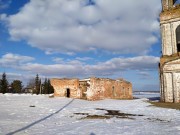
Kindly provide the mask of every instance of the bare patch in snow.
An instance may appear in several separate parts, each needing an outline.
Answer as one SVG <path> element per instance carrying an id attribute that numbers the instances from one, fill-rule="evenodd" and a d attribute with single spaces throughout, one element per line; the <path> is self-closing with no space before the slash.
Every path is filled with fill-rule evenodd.
<path id="1" fill-rule="evenodd" d="M 111 110 L 99 108 L 96 108 L 96 110 L 100 110 L 108 112 L 103 115 L 98 115 L 94 114 L 96 115 L 91 115 L 88 113 L 75 113 L 73 114 L 80 115 L 85 115 L 87 116 L 80 119 L 109 119 L 114 117 L 119 118 L 125 119 L 123 118 L 128 119 L 132 119 L 132 120 L 136 119 L 132 117 L 135 116 L 143 116 L 145 115 L 140 115 L 134 114 L 124 113 L 118 110 Z"/>

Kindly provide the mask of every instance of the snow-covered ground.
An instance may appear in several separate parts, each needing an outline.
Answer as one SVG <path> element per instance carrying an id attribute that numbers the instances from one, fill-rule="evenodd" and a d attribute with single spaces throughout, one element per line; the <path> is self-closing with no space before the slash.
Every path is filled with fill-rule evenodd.
<path id="1" fill-rule="evenodd" d="M 50 98 L 44 95 L 32 95 L 24 94 L 20 95 L 4 94 L 6 95 L 0 94 L 0 135 L 8 134 L 11 135 L 155 135 L 176 135 L 180 134 L 180 112 L 179 110 L 160 108 L 152 106 L 147 101 L 148 99 L 143 97 L 143 98 L 132 100 L 113 100 L 109 99 L 98 101 L 88 101 L 76 99 L 64 98 L 57 97 L 55 98 Z M 109 117 L 109 119 L 98 119 L 104 116 Z M 88 116 L 94 117 L 90 119 L 85 118 Z M 112 115 L 108 114 L 108 110 L 112 112 Z M 111 110 L 115 110 L 113 113 Z"/>
<path id="2" fill-rule="evenodd" d="M 133 95 L 134 98 L 147 98 L 151 100 L 159 100 L 160 98 L 160 93 L 156 92 L 134 92 Z"/>

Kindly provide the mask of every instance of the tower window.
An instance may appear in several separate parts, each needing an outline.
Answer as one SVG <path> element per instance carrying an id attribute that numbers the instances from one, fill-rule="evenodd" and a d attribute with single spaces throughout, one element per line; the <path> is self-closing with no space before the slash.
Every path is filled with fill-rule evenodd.
<path id="1" fill-rule="evenodd" d="M 177 52 L 180 52 L 180 25 L 179 25 L 176 30 L 176 38 L 177 48 Z"/>
<path id="2" fill-rule="evenodd" d="M 180 4 L 180 0 L 174 0 L 173 3 L 174 1 L 174 5 L 176 5 Z"/>

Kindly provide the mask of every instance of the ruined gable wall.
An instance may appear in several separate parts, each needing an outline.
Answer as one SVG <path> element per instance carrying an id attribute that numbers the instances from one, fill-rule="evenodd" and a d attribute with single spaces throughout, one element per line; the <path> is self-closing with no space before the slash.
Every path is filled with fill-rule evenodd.
<path id="1" fill-rule="evenodd" d="M 120 79 L 122 80 L 117 80 L 116 83 L 116 87 L 118 87 L 117 91 L 118 89 L 117 93 L 119 94 L 117 98 L 124 99 L 132 99 L 133 98 L 132 93 L 132 84 L 130 82 Z"/>
<path id="2" fill-rule="evenodd" d="M 90 87 L 87 91 L 87 99 L 90 100 L 97 100 L 104 99 L 104 92 L 105 90 L 103 86 L 104 86 L 104 81 L 102 79 L 98 78 L 90 78 Z"/>
<path id="3" fill-rule="evenodd" d="M 66 97 L 67 91 L 67 89 L 70 89 L 70 97 L 75 98 L 80 98 L 79 82 L 79 80 L 77 79 L 51 79 L 51 84 L 54 88 L 54 95 L 57 96 Z"/>
<path id="4" fill-rule="evenodd" d="M 128 82 L 121 80 L 116 80 L 101 78 L 91 78 L 90 81 L 90 88 L 87 93 L 87 99 L 90 100 L 96 100 L 108 98 L 115 99 L 132 99 L 132 84 Z"/>
<path id="5" fill-rule="evenodd" d="M 87 81 L 80 81 L 79 84 L 79 88 L 81 92 L 81 94 L 80 98 L 83 99 L 87 99 L 87 90 L 88 90 L 90 86 Z"/>

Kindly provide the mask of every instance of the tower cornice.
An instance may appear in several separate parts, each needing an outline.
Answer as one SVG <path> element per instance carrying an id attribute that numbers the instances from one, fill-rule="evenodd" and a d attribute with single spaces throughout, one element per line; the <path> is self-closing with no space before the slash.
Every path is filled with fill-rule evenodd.
<path id="1" fill-rule="evenodd" d="M 164 11 L 160 13 L 160 22 L 163 21 L 167 21 L 173 19 L 180 18 L 180 5 L 178 6 L 177 6 L 169 10 Z"/>

